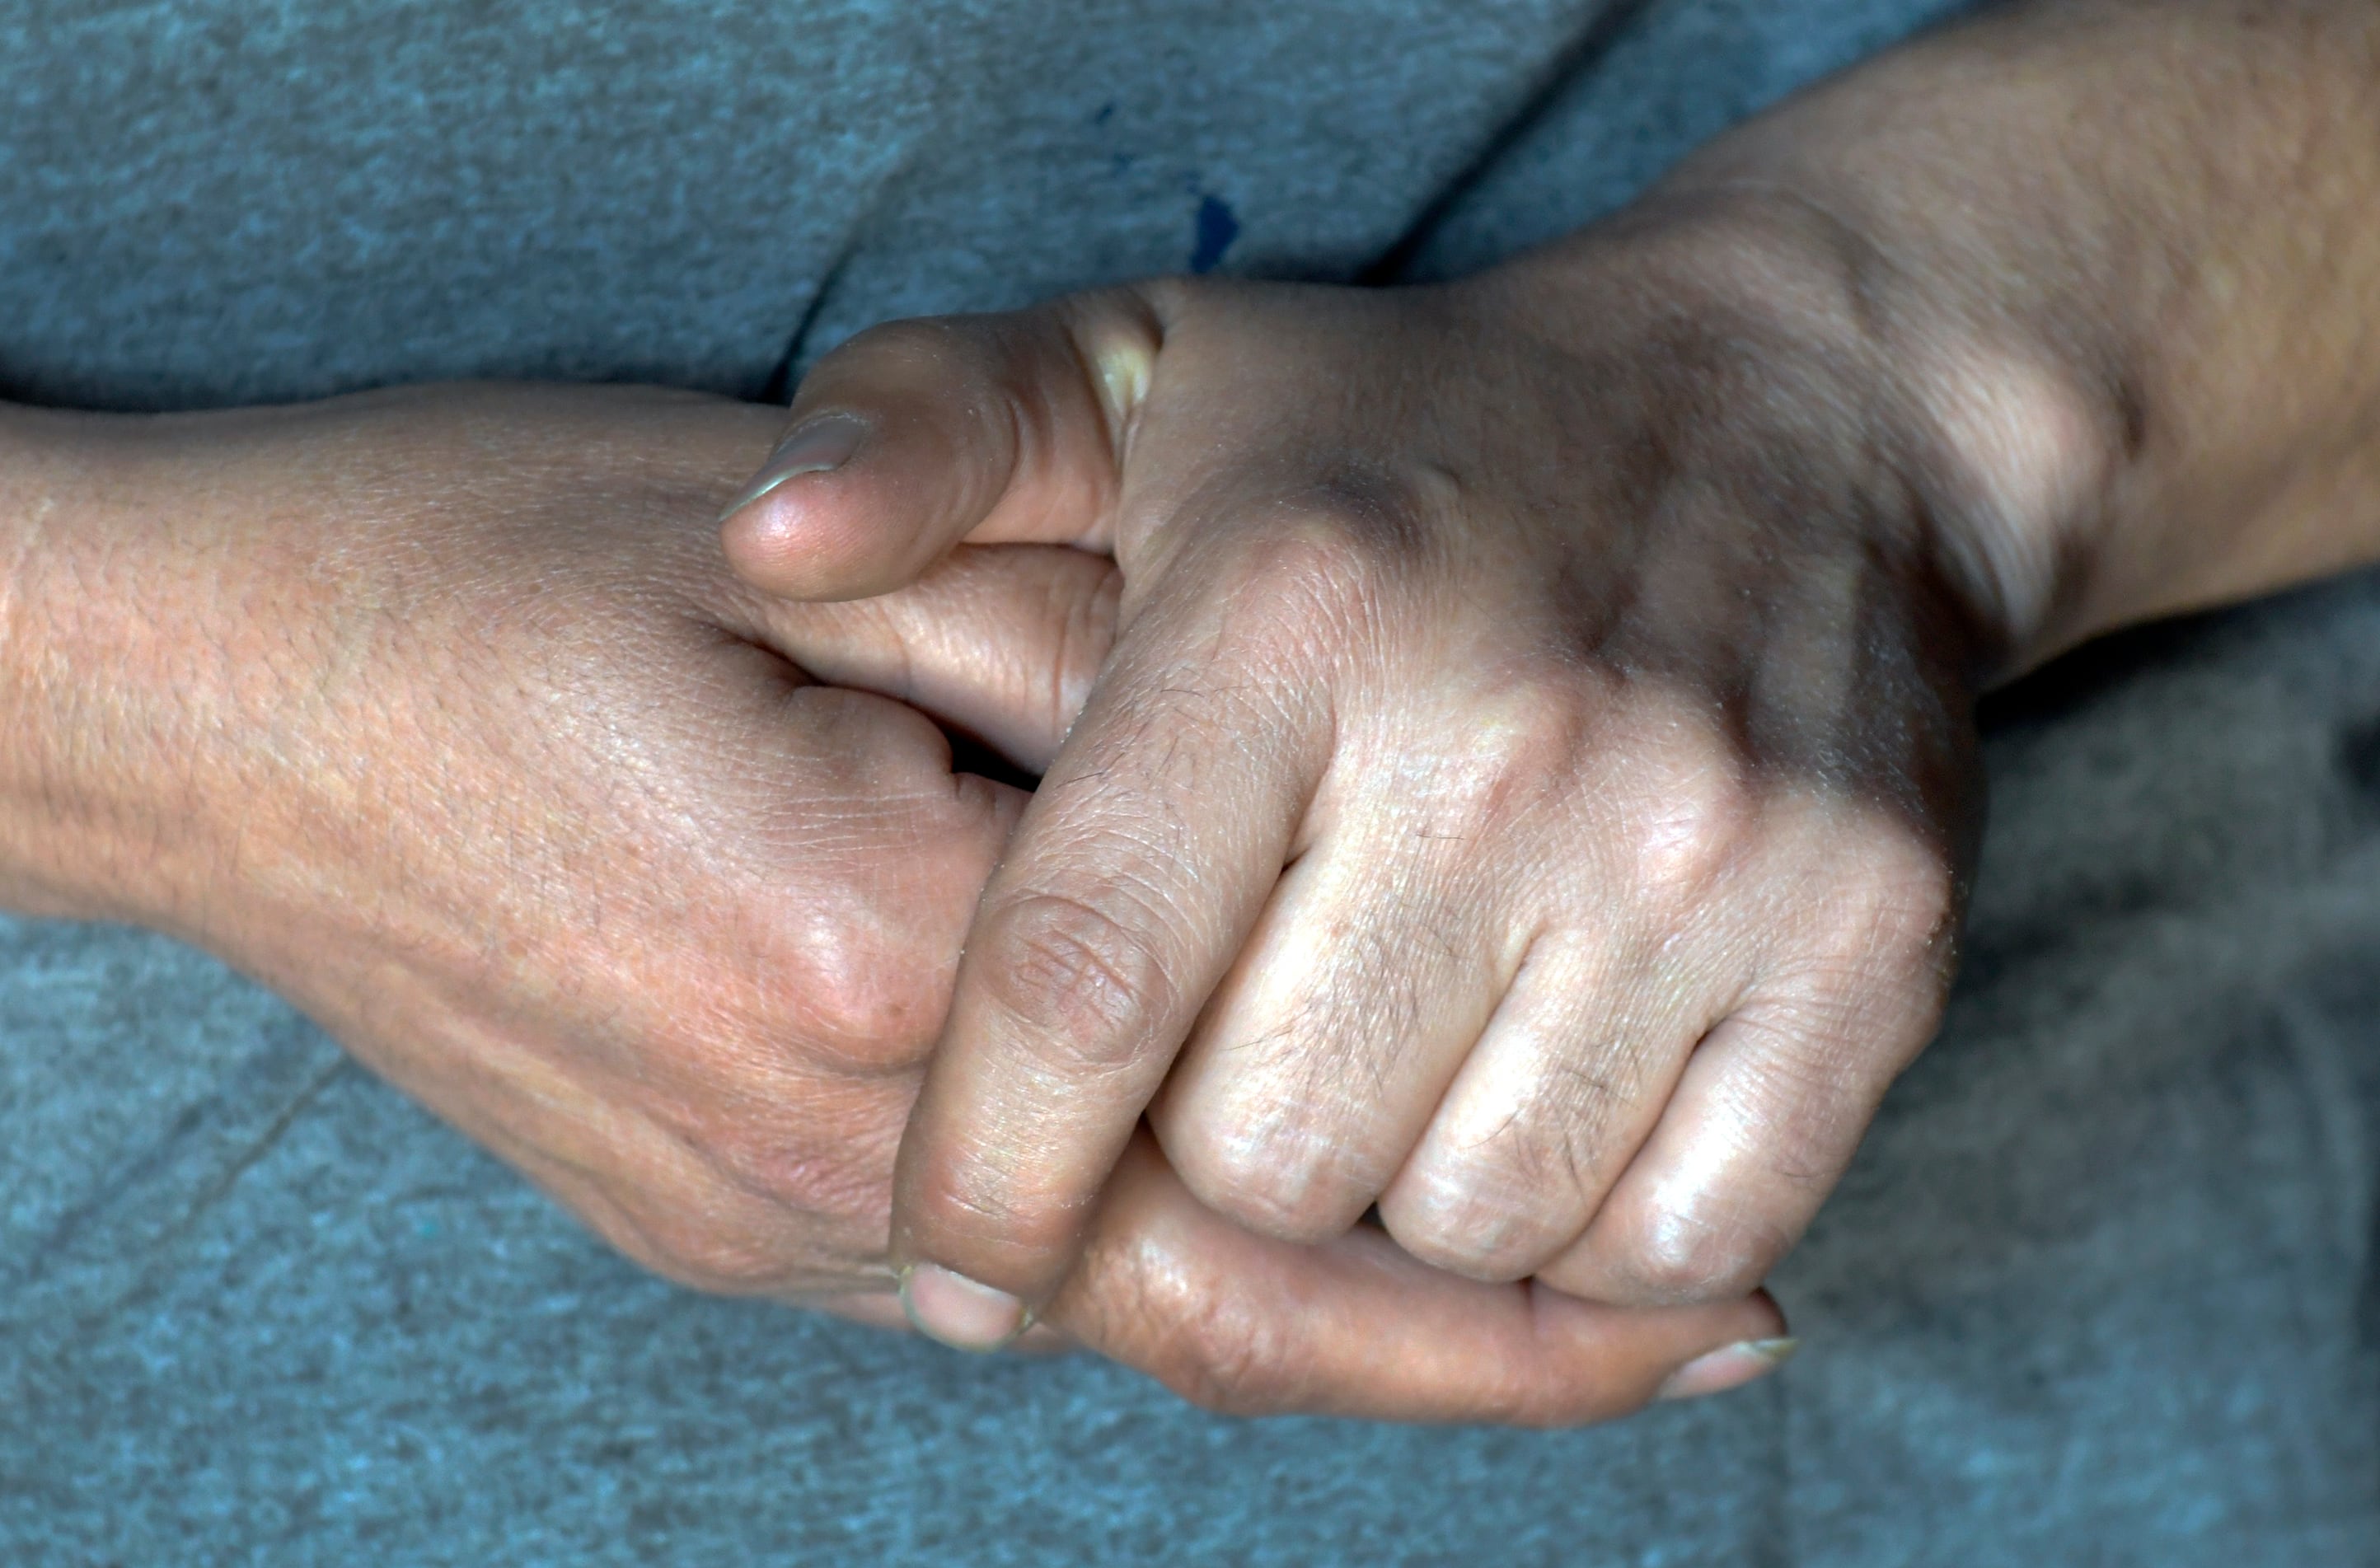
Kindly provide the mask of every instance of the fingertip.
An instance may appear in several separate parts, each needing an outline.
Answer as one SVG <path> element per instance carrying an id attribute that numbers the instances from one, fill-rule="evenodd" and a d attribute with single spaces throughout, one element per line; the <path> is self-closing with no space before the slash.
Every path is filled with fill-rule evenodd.
<path id="1" fill-rule="evenodd" d="M 799 580 L 795 571 L 800 517 L 764 492 L 747 492 L 721 514 L 719 524 L 722 547 L 735 576 L 749 586 L 779 597 L 796 597 L 788 589 Z"/>
<path id="2" fill-rule="evenodd" d="M 839 410 L 807 418 L 792 429 L 772 450 L 747 487 L 720 514 L 722 521 L 775 492 L 793 480 L 808 475 L 836 470 L 849 462 L 867 441 L 873 429 L 871 421 L 856 413 Z"/>
<path id="3" fill-rule="evenodd" d="M 856 416 L 834 415 L 805 423 L 776 450 L 745 491 L 721 512 L 718 524 L 722 550 L 735 575 L 752 588 L 785 599 L 830 601 L 869 597 L 900 585 L 897 565 L 883 558 L 895 541 L 882 523 L 880 497 L 872 505 L 866 479 L 868 466 L 859 455 L 873 428 Z"/>
<path id="4" fill-rule="evenodd" d="M 1552 1381 L 1558 1389 L 1626 1386 L 1626 1392 L 1599 1401 L 1567 1399 L 1558 1393 L 1536 1410 L 1534 1424 L 1553 1427 L 1574 1426 L 1612 1418 L 1657 1403 L 1715 1393 L 1753 1380 L 1782 1364 L 1795 1346 L 1780 1307 L 1764 1288 L 1730 1300 L 1693 1307 L 1632 1307 L 1581 1297 L 1537 1280 L 1527 1287 L 1547 1366 L 1560 1369 Z M 1614 1375 L 1614 1343 L 1627 1333 L 1626 1324 L 1655 1334 L 1666 1348 L 1642 1358 L 1623 1376 Z"/>
<path id="5" fill-rule="evenodd" d="M 1790 1336 L 1773 1336 L 1738 1342 L 1696 1357 L 1668 1378 L 1655 1396 L 1658 1402 L 1674 1402 L 1728 1392 L 1766 1377 L 1783 1366 L 1798 1351 L 1799 1341 Z"/>
<path id="6" fill-rule="evenodd" d="M 985 1354 L 1008 1348 L 1036 1325 L 1033 1313 L 1014 1295 L 933 1263 L 917 1263 L 900 1270 L 900 1302 L 912 1328 L 951 1348 Z"/>
<path id="7" fill-rule="evenodd" d="M 906 585 L 959 541 L 1079 543 L 1099 537 L 1114 492 L 1116 454 L 1101 407 L 1104 397 L 1135 397 L 1146 389 L 1149 368 L 1126 350 L 1078 349 L 1070 309 L 893 322 L 869 329 L 831 353 L 803 380 L 792 432 L 720 516 L 721 538 L 733 568 L 748 585 L 783 597 L 818 601 L 873 597 Z"/>
<path id="8" fill-rule="evenodd" d="M 1081 1245 L 1079 1230 L 1087 1217 L 1035 1191 L 1013 1188 L 1005 1147 L 993 1149 L 953 1124 L 951 1109 L 936 1086 L 936 1067 L 951 1036 L 947 1023 L 894 1162 L 890 1249 L 911 1326 L 941 1343 L 968 1350 L 1002 1349 L 1046 1315 L 1047 1304 L 1060 1292 Z"/>

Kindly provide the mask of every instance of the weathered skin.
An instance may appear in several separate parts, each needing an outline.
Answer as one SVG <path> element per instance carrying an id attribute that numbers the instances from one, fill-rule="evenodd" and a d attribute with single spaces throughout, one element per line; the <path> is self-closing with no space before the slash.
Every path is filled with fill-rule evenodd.
<path id="1" fill-rule="evenodd" d="M 1967 715 L 1977 689 L 2098 631 L 2371 560 L 2380 528 L 2380 14 L 2350 0 L 2095 0 L 2014 6 L 1883 57 L 1728 136 L 1620 217 L 1462 285 L 1390 292 L 1163 281 L 1002 317 L 893 325 L 856 340 L 805 383 L 793 419 L 840 419 L 847 461 L 764 476 L 724 535 L 748 581 L 801 599 L 847 598 L 902 584 L 958 540 L 1057 541 L 1111 554 L 1123 575 L 1116 647 L 987 889 L 902 1158 L 894 1240 L 919 1320 L 959 1342 L 1008 1332 L 1067 1278 L 1110 1166 L 1142 1116 L 1199 1197 L 1263 1234 L 1308 1241 L 1343 1234 L 1371 1204 L 1410 1253 L 1484 1281 L 1532 1278 L 1611 1303 L 1725 1300 L 1756 1285 L 1832 1188 L 1885 1088 L 1937 1026 L 1980 798 Z"/>
<path id="2" fill-rule="evenodd" d="M 791 607 L 735 583 L 719 553 L 713 519 L 732 480 L 764 452 L 777 416 L 710 397 L 638 390 L 453 386 L 278 409 L 144 419 L 0 411 L 0 530 L 9 563 L 0 648 L 0 893 L 13 908 L 138 921 L 200 943 L 292 998 L 370 1065 L 512 1162 L 632 1257 L 686 1283 L 899 1322 L 886 1246 L 896 1144 L 946 1007 L 961 935 L 1024 796 L 953 770 L 943 735 L 901 702 L 815 683 L 804 670 L 907 694 L 1032 767 L 1047 758 L 1108 647 L 1114 571 L 1088 554 L 1030 547 L 964 552 L 912 591 L 867 606 Z M 1698 1354 L 1779 1331 L 1773 1303 L 1638 1315 L 1434 1274 L 1375 1235 L 1307 1249 L 1245 1234 L 1195 1203 L 1153 1153 L 1126 1163 L 1059 1329 L 1216 1405 L 1571 1422 L 1634 1409 Z"/>

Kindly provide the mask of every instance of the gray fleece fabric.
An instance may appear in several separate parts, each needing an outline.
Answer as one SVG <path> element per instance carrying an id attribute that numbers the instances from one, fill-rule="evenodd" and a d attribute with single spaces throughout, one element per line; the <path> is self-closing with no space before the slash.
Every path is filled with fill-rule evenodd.
<path id="1" fill-rule="evenodd" d="M 1596 1431 L 1557 1434 L 1216 1419 L 1096 1360 L 987 1361 L 772 1307 L 698 1298 L 618 1261 L 497 1163 L 355 1066 L 289 1008 L 189 949 L 123 929 L 0 921 L 0 1562 L 10 1563 L 1412 1563 L 2333 1565 L 2380 1562 L 2380 1366 L 2373 1267 L 2380 1038 L 2380 577 L 2366 577 L 2091 648 L 1990 705 L 1994 809 L 1966 966 L 1944 1036 L 1892 1095 L 1854 1173 L 1777 1283 L 1807 1348 L 1766 1385 Z M 1704 136 L 1952 7 L 1901 0 L 1403 1 L 475 2 L 471 0 L 21 0 L 0 17 L 0 395 L 76 407 L 210 407 L 457 374 L 661 380 L 761 396 L 857 327 L 894 313 L 991 307 L 1138 273 L 1191 270 L 1327 278 L 1460 273 L 1609 209 Z"/>

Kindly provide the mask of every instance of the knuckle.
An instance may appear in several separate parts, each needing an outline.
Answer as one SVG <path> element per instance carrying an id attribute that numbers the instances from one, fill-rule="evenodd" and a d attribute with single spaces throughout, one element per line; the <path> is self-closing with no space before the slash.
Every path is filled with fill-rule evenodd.
<path id="1" fill-rule="evenodd" d="M 892 1164 L 900 1128 L 897 1117 L 848 1118 L 841 1134 L 829 1136 L 817 1130 L 787 1130 L 760 1124 L 757 1117 L 738 1117 L 729 1129 L 709 1138 L 709 1155 L 729 1182 L 776 1209 L 844 1232 L 881 1240 L 889 1232 Z"/>
<path id="2" fill-rule="evenodd" d="M 1734 1299 L 1755 1287 L 1783 1249 L 1755 1226 L 1665 1210 L 1646 1217 L 1621 1253 L 1617 1271 L 1634 1302 L 1648 1305 L 1685 1305 Z"/>
<path id="3" fill-rule="evenodd" d="M 1905 965 L 1912 958 L 1944 947 L 1957 913 L 1956 878 L 1946 859 L 1900 833 L 1878 834 L 1863 855 L 1863 869 L 1843 893 L 1839 926 L 1860 942 L 1860 948 L 1890 966 Z"/>
<path id="4" fill-rule="evenodd" d="M 1204 1204 L 1255 1233 L 1301 1244 L 1322 1241 L 1346 1233 L 1393 1177 L 1407 1148 L 1381 1106 L 1330 1084 L 1329 1068 L 1318 1073 L 1316 1064 L 1346 1062 L 1351 1053 L 1309 1037 L 1286 1044 L 1285 1074 L 1267 1068 L 1232 1069 L 1229 1081 L 1166 1100 L 1152 1117 L 1169 1158 L 1183 1181 Z"/>
<path id="5" fill-rule="evenodd" d="M 1450 1271 L 1489 1282 L 1516 1280 L 1533 1273 L 1582 1229 L 1601 1198 L 1605 1180 L 1574 1132 L 1558 1135 L 1552 1128 L 1515 1125 L 1453 1160 L 1439 1151 L 1416 1163 L 1382 1204 L 1382 1216 L 1393 1237 L 1417 1257 Z"/>
<path id="6" fill-rule="evenodd" d="M 1310 1349 L 1301 1335 L 1302 1314 L 1283 1310 L 1280 1299 L 1256 1294 L 1236 1279 L 1205 1280 L 1184 1273 L 1178 1262 L 1139 1242 L 1097 1244 L 1076 1278 L 1097 1283 L 1074 1298 L 1068 1326 L 1092 1345 L 1142 1369 L 1181 1397 L 1217 1415 L 1251 1416 L 1294 1410 L 1308 1398 L 1313 1373 Z"/>
<path id="7" fill-rule="evenodd" d="M 767 1294 L 782 1285 L 788 1272 L 776 1246 L 762 1233 L 702 1214 L 672 1212 L 639 1223 L 638 1242 L 623 1246 L 640 1263 L 666 1278 L 705 1294 L 741 1297 Z"/>
<path id="8" fill-rule="evenodd" d="M 1185 1185 L 1205 1205 L 1254 1233 L 1295 1242 L 1318 1242 L 1345 1232 L 1364 1204 L 1327 1171 L 1327 1152 L 1306 1139 L 1272 1136 L 1251 1140 L 1201 1124 L 1180 1137 L 1168 1137 L 1167 1147 Z"/>
<path id="9" fill-rule="evenodd" d="M 1257 1416 L 1293 1408 L 1302 1384 L 1296 1358 L 1284 1331 L 1264 1315 L 1235 1300 L 1223 1300 L 1178 1319 L 1171 1338 L 1171 1353 L 1159 1377 L 1171 1389 L 1198 1407 L 1220 1415 Z"/>
<path id="10" fill-rule="evenodd" d="M 1422 552 L 1428 543 L 1434 498 L 1443 504 L 1441 478 L 1420 472 L 1405 473 L 1377 463 L 1346 461 L 1317 480 L 1290 491 L 1278 504 L 1276 521 L 1293 534 L 1329 547 L 1333 556 L 1378 564 L 1408 558 Z"/>
<path id="11" fill-rule="evenodd" d="M 1230 609 L 1236 638 L 1262 647 L 1328 648 L 1368 639 L 1388 623 L 1387 603 L 1401 559 L 1410 552 L 1396 541 L 1412 529 L 1396 508 L 1356 504 L 1336 495 L 1310 490 L 1274 501 L 1236 529 L 1230 561 L 1220 575 L 1220 598 Z"/>
<path id="12" fill-rule="evenodd" d="M 918 1016 L 925 1010 L 887 984 L 881 963 L 873 954 L 864 957 L 855 954 L 850 964 L 810 973 L 805 988 L 804 1008 L 820 1040 L 873 1059 L 890 1047 L 924 1043 L 935 1021 Z"/>
<path id="13" fill-rule="evenodd" d="M 1738 760 L 1713 749 L 1674 747 L 1650 781 L 1633 832 L 1637 881 L 1645 893 L 1669 906 L 1682 909 L 1701 904 L 1739 860 L 1753 840 L 1761 805 Z"/>
<path id="14" fill-rule="evenodd" d="M 1174 993 L 1158 950 L 1160 942 L 1091 902 L 1061 893 L 1038 893 L 1009 903 L 992 916 L 984 947 L 987 989 L 992 1000 L 1032 1032 L 1067 1067 L 1103 1071 L 1125 1067 L 1137 1059 L 1159 1024 L 1170 1013 Z"/>
<path id="15" fill-rule="evenodd" d="M 1526 1216 L 1514 1214 L 1507 1205 L 1475 1198 L 1421 1205 L 1382 1205 L 1383 1219 L 1391 1237 L 1418 1260 L 1449 1272 L 1489 1282 L 1503 1282 L 1522 1279 L 1532 1273 L 1550 1248 L 1540 1226 Z"/>
<path id="16" fill-rule="evenodd" d="M 1589 748 L 1596 704 L 1573 680 L 1523 678 L 1494 691 L 1471 697 L 1441 732 L 1458 742 L 1434 757 L 1412 748 L 1406 766 L 1427 768 L 1428 788 L 1418 792 L 1417 808 L 1428 811 L 1432 833 L 1470 841 L 1484 828 L 1505 821 L 1574 786 Z"/>
<path id="17" fill-rule="evenodd" d="M 1231 652 L 1277 660 L 1321 660 L 1332 650 L 1367 642 L 1383 619 L 1362 564 L 1342 558 L 1328 548 L 1304 540 L 1267 538 L 1251 545 L 1216 597 L 1227 609 Z"/>
<path id="18" fill-rule="evenodd" d="M 882 943 L 862 934 L 883 924 L 882 909 L 815 908 L 805 922 L 796 952 L 779 954 L 775 973 L 757 981 L 781 999 L 774 1027 L 765 1031 L 781 1053 L 790 1039 L 800 1056 L 821 1067 L 874 1073 L 915 1064 L 926 1055 L 946 1013 L 950 964 L 920 965 L 912 954 L 906 962 Z"/>
<path id="19" fill-rule="evenodd" d="M 1900 1019 L 1871 1028 L 1860 1007 L 1838 996 L 1805 998 L 1765 998 L 1724 1027 L 1743 1032 L 1739 1096 L 1762 1130 L 1759 1164 L 1768 1189 L 1779 1198 L 1801 1192 L 1814 1204 L 1840 1177 L 1883 1092 L 1925 1038 Z"/>
<path id="20" fill-rule="evenodd" d="M 1833 1038 L 1858 1038 L 1890 1021 L 1877 1014 L 1936 1013 L 1949 990 L 1960 905 L 1956 875 L 1947 858 L 1905 833 L 1888 829 L 1862 834 L 1848 845 L 1823 854 L 1826 866 L 1797 933 L 1774 966 L 1780 991 L 1795 1000 L 1809 1031 Z"/>

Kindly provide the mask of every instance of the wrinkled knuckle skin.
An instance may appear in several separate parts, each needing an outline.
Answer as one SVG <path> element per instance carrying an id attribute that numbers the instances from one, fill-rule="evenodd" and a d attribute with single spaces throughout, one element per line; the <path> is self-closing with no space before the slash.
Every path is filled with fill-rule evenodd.
<path id="1" fill-rule="evenodd" d="M 1884 856 L 1852 892 L 1850 926 L 1869 935 L 1883 962 L 1895 968 L 1929 965 L 1946 967 L 1958 915 L 1957 880 L 1950 867 L 1942 859 L 1912 845 L 1897 855 Z"/>
<path id="2" fill-rule="evenodd" d="M 1615 1269 L 1625 1299 L 1622 1305 L 1682 1306 L 1737 1299 L 1758 1285 L 1781 1250 L 1743 1226 L 1712 1223 L 1676 1215 L 1662 1215 L 1636 1227 Z"/>
<path id="3" fill-rule="evenodd" d="M 1591 702 L 1560 681 L 1528 680 L 1501 694 L 1496 704 L 1473 715 L 1475 730 L 1457 768 L 1451 769 L 1441 788 L 1457 808 L 1453 829 L 1477 834 L 1510 820 L 1515 813 L 1557 794 L 1579 775 L 1581 759 L 1592 746 Z"/>
<path id="4" fill-rule="evenodd" d="M 1539 1227 L 1521 1222 L 1484 1203 L 1405 1209 L 1384 1216 L 1391 1238 L 1418 1260 L 1448 1272 L 1488 1282 L 1508 1282 L 1526 1277 L 1551 1248 L 1553 1239 L 1543 1235 Z"/>
<path id="5" fill-rule="evenodd" d="M 990 998 L 1036 1036 L 1060 1066 L 1088 1071 L 1110 1071 L 1135 1061 L 1172 1003 L 1171 986 L 1150 940 L 1088 902 L 1062 894 L 1046 893 L 1026 897 L 998 911 L 982 948 L 988 966 L 984 984 Z"/>
<path id="6" fill-rule="evenodd" d="M 889 1229 L 892 1166 L 898 1126 L 856 1132 L 841 1142 L 827 1136 L 746 1124 L 710 1138 L 709 1154 L 722 1173 L 742 1190 L 799 1220 L 857 1236 L 881 1238 Z"/>
<path id="7" fill-rule="evenodd" d="M 1814 904 L 1810 929 L 1777 971 L 1782 991 L 1803 998 L 1809 1032 L 1852 1043 L 1873 1033 L 1881 1004 L 1894 1020 L 1914 1013 L 1937 1019 L 1947 995 L 1956 954 L 1957 893 L 1954 873 L 1938 860 L 1854 852 L 1859 857 L 1848 874 L 1837 876 Z"/>
<path id="8" fill-rule="evenodd" d="M 637 1260 L 667 1279 L 702 1293 L 725 1296 L 749 1296 L 768 1294 L 781 1285 L 788 1273 L 785 1263 L 765 1241 L 695 1214 L 646 1223 L 641 1245 L 625 1247 Z"/>
<path id="9" fill-rule="evenodd" d="M 1667 770 L 1636 835 L 1640 885 L 1674 916 L 1680 917 L 1703 904 L 1754 840 L 1760 808 L 1756 795 L 1733 768 L 1716 761 L 1703 761 Z"/>
<path id="10" fill-rule="evenodd" d="M 1533 1086 L 1532 1100 L 1488 1137 L 1455 1149 L 1441 1144 L 1406 1168 L 1381 1212 L 1393 1236 L 1419 1258 L 1451 1272 L 1492 1282 L 1524 1278 L 1562 1252 L 1603 1205 L 1615 1173 L 1609 1129 L 1631 1110 L 1634 1097 L 1629 1076 L 1609 1064 L 1565 1064 Z"/>
<path id="11" fill-rule="evenodd" d="M 1245 1137 L 1207 1117 L 1187 1124 L 1166 1128 L 1165 1147 L 1184 1184 L 1206 1206 L 1256 1234 L 1298 1243 L 1317 1243 L 1344 1233 L 1352 1222 L 1347 1193 L 1332 1176 L 1326 1149 L 1304 1136 Z"/>
<path id="12" fill-rule="evenodd" d="M 1305 1354 L 1294 1336 L 1300 1318 L 1275 1299 L 1253 1300 L 1235 1288 L 1237 1282 L 1185 1273 L 1176 1259 L 1135 1243 L 1111 1238 L 1088 1250 L 1075 1277 L 1086 1287 L 1071 1296 L 1060 1321 L 1087 1345 L 1148 1374 L 1188 1402 L 1218 1414 L 1250 1416 L 1301 1409 L 1309 1395 Z"/>
<path id="13" fill-rule="evenodd" d="M 1218 597 L 1230 607 L 1241 637 L 1262 644 L 1279 640 L 1302 646 L 1319 636 L 1345 639 L 1385 620 L 1384 605 L 1409 556 L 1416 553 L 1423 529 L 1404 509 L 1355 504 L 1332 491 L 1307 490 L 1283 498 L 1247 518 L 1236 533 Z"/>
<path id="14" fill-rule="evenodd" d="M 1161 1381 L 1193 1404 L 1215 1414 L 1240 1416 L 1262 1416 L 1296 1409 L 1300 1388 L 1293 1359 L 1282 1333 L 1251 1313 L 1226 1303 L 1194 1313 L 1178 1323 L 1169 1343 L 1167 1364 L 1158 1374 Z"/>
<path id="15" fill-rule="evenodd" d="M 1303 536 L 1330 545 L 1339 556 L 1378 565 L 1408 559 L 1421 553 L 1429 543 L 1432 492 L 1443 487 L 1421 477 L 1403 474 L 1377 464 L 1347 463 L 1286 496 L 1281 504 L 1281 518 Z"/>

